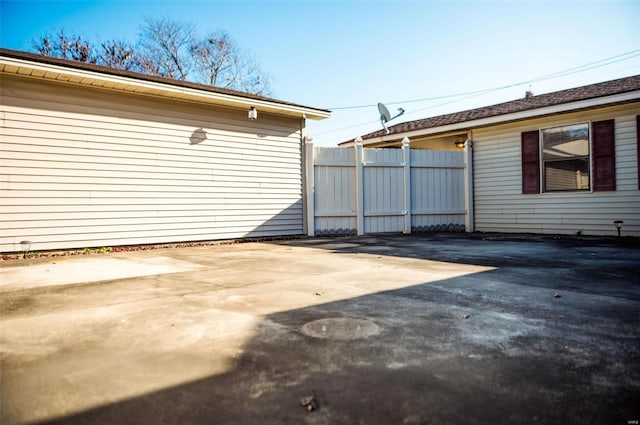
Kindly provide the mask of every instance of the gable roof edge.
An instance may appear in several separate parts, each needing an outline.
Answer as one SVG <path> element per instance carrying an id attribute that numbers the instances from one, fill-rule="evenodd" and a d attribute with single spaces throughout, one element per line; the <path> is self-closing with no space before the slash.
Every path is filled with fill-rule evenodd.
<path id="1" fill-rule="evenodd" d="M 53 58 L 0 48 L 0 73 L 98 88 L 103 88 L 140 94 L 148 94 L 169 98 L 189 100 L 222 106 L 241 108 L 254 106 L 260 111 L 283 115 L 293 115 L 318 120 L 327 118 L 331 115 L 330 111 L 281 101 L 254 95 L 183 81 L 116 70 L 99 66 L 85 66 L 81 63 L 76 64 L 72 61 Z M 64 75 L 63 79 L 58 77 Z"/>
<path id="2" fill-rule="evenodd" d="M 410 138 L 420 137 L 456 131 L 471 130 L 474 128 L 483 127 L 536 118 L 556 114 L 567 113 L 579 110 L 590 109 L 602 106 L 611 106 L 617 104 L 629 103 L 635 101 L 640 101 L 640 90 L 639 90 L 595 98 L 548 106 L 489 117 L 472 120 L 463 121 L 455 123 L 404 132 L 400 132 L 382 136 L 365 139 L 363 145 L 385 142 L 391 142 L 406 137 Z M 352 144 L 354 141 L 346 141 L 338 144 L 341 145 Z"/>

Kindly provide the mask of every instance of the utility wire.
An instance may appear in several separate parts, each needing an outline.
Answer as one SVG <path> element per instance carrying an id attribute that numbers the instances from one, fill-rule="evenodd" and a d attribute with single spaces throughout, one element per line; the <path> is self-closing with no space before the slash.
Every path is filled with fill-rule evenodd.
<path id="1" fill-rule="evenodd" d="M 457 102 L 481 96 L 486 92 L 479 92 L 463 98 L 459 99 L 452 100 L 434 105 L 429 106 L 418 110 L 412 111 L 407 114 L 408 115 L 426 110 L 435 108 Z M 380 120 L 374 120 L 361 123 L 327 131 L 316 133 L 316 135 L 323 135 L 358 127 L 366 125 L 378 123 Z"/>
<path id="2" fill-rule="evenodd" d="M 471 95 L 482 94 L 497 91 L 533 83 L 566 76 L 623 61 L 640 56 L 640 49 L 638 49 L 621 54 L 560 71 L 550 74 L 545 75 L 521 82 L 509 84 L 504 86 L 447 95 L 390 102 L 385 103 L 388 105 L 414 103 L 458 97 Z M 365 105 L 360 105 L 326 108 L 330 110 L 340 110 L 357 109 L 375 107 L 377 104 L 369 104 Z"/>
<path id="3" fill-rule="evenodd" d="M 544 75 L 524 82 L 516 83 L 494 88 L 440 96 L 435 97 L 385 103 L 390 105 L 423 102 L 427 101 L 461 97 L 460 99 L 456 99 L 412 111 L 408 115 L 462 101 L 477 97 L 487 93 L 498 91 L 523 85 L 562 77 L 605 66 L 640 56 L 640 49 L 638 49 L 618 55 L 585 64 L 553 73 Z M 318 133 L 315 135 L 321 135 L 328 134 L 376 123 L 379 120 L 373 120 L 349 126 Z M 369 105 L 364 105 L 330 108 L 330 110 L 342 110 L 375 107 L 376 103 Z"/>

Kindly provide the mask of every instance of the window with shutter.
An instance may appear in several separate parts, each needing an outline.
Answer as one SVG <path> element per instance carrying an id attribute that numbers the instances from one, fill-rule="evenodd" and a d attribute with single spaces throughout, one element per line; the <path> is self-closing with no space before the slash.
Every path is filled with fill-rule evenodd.
<path id="1" fill-rule="evenodd" d="M 541 130 L 542 166 L 542 172 L 543 192 L 590 190 L 589 131 L 589 123 L 582 123 L 549 128 Z"/>
<path id="2" fill-rule="evenodd" d="M 521 137 L 522 173 L 522 194 L 535 194 L 540 193 L 540 174 L 539 151 L 539 131 L 535 130 L 536 131 L 522 132 Z"/>
<path id="3" fill-rule="evenodd" d="M 615 149 L 615 121 L 611 119 L 589 123 L 572 124 L 521 133 L 522 173 L 522 194 L 565 191 L 607 191 L 616 190 Z M 640 116 L 636 116 L 636 122 L 638 137 L 638 166 L 639 170 L 638 183 L 640 189 Z M 591 136 L 591 148 L 589 141 Z"/>
<path id="4" fill-rule="evenodd" d="M 592 123 L 593 178 L 593 191 L 610 191 L 616 189 L 615 154 L 614 129 L 614 119 L 602 121 Z"/>

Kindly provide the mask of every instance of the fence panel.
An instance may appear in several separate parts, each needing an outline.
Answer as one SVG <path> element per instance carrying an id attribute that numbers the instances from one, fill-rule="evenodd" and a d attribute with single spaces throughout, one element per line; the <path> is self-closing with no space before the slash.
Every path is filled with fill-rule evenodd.
<path id="1" fill-rule="evenodd" d="M 404 184 L 403 165 L 403 152 L 399 149 L 364 149 L 364 174 L 363 178 L 364 192 L 364 233 L 383 233 L 402 232 L 404 224 L 403 204 L 404 200 L 403 191 Z"/>
<path id="2" fill-rule="evenodd" d="M 328 234 L 344 235 L 351 234 L 356 234 L 356 187 L 355 172 L 356 168 L 355 153 L 354 149 L 329 148 L 315 147 L 314 152 L 314 176 L 315 188 L 314 192 L 315 218 L 315 234 L 319 235 Z"/>
<path id="3" fill-rule="evenodd" d="M 408 145 L 401 149 L 364 149 L 360 145 L 354 149 L 313 147 L 313 169 L 312 180 L 309 190 L 313 191 L 314 211 L 310 219 L 310 234 L 323 235 L 348 235 L 352 234 L 442 231 L 464 231 L 465 221 L 464 152 L 408 149 Z M 358 204 L 358 192 L 362 193 L 362 206 Z M 358 155 L 358 149 L 362 149 L 362 155 Z M 363 158 L 360 164 L 357 158 Z M 359 222 L 363 228 L 358 229 Z"/>
<path id="4" fill-rule="evenodd" d="M 412 231 L 459 231 L 464 230 L 464 220 L 466 212 L 464 198 L 464 152 L 450 151 L 436 151 L 411 149 L 411 181 Z"/>

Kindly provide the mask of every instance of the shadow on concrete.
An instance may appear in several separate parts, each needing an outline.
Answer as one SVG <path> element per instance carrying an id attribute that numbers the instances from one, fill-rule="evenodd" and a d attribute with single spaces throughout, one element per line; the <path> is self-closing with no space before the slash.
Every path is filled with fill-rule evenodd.
<path id="1" fill-rule="evenodd" d="M 453 253 L 446 252 L 437 238 L 390 238 L 375 243 L 374 238 L 282 242 L 338 251 L 343 255 L 405 255 L 417 258 L 454 261 L 462 263 L 493 265 L 495 270 L 268 315 L 262 321 L 229 372 L 122 401 L 49 422 L 53 424 L 129 424 L 152 423 L 175 424 L 513 424 L 549 423 L 578 424 L 618 424 L 640 419 L 640 323 L 637 316 L 639 304 L 638 251 L 606 247 L 569 247 L 565 244 L 542 243 L 515 251 L 515 245 L 445 238 Z M 309 336 L 303 331 L 305 323 L 328 318 L 358 319 L 375 323 L 381 332 L 370 337 L 345 340 Z M 315 395 L 318 410 L 308 413 L 300 404 L 300 398 Z M 592 259 L 592 252 L 611 254 L 611 258 Z M 408 245 L 426 244 L 422 251 Z M 382 254 L 384 246 L 393 250 Z"/>
<path id="2" fill-rule="evenodd" d="M 512 282 L 523 282 L 528 286 L 581 292 L 640 300 L 640 238 L 597 237 L 577 238 L 569 236 L 524 234 L 440 233 L 436 234 L 385 235 L 337 238 L 313 238 L 304 240 L 273 242 L 287 246 L 300 246 L 326 250 L 347 255 L 375 255 L 381 258 L 389 256 L 493 267 L 498 269 L 491 273 L 500 275 L 501 279 Z M 614 280 L 613 285 L 600 284 Z"/>

